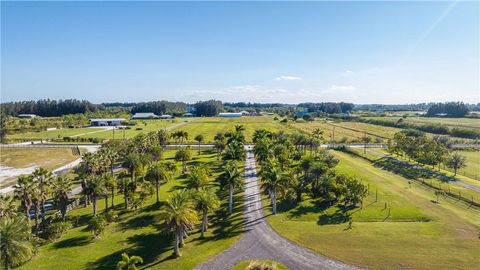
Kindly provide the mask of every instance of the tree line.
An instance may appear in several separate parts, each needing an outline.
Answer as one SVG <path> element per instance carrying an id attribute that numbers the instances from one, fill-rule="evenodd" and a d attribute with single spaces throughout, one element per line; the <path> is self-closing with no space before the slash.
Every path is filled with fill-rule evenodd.
<path id="1" fill-rule="evenodd" d="M 458 117 L 458 118 L 466 116 L 469 112 L 469 110 L 467 106 L 462 102 L 447 102 L 445 103 L 437 103 L 433 104 L 428 108 L 427 112 L 427 116 L 429 116 L 434 117 L 439 115 L 440 114 L 446 114 L 447 117 Z"/>
<path id="2" fill-rule="evenodd" d="M 4 114 L 10 116 L 17 116 L 20 114 L 35 114 L 41 116 L 47 117 L 60 116 L 70 114 L 76 114 L 90 112 L 94 112 L 105 108 L 101 105 L 97 105 L 85 100 L 68 99 L 64 100 L 58 100 L 43 99 L 36 101 L 29 101 L 9 102 L 0 104 L 0 111 Z"/>
<path id="3" fill-rule="evenodd" d="M 342 113 L 347 113 L 353 110 L 355 104 L 351 103 L 347 103 L 343 102 L 338 103 L 328 102 L 323 102 L 321 103 L 302 103 L 298 104 L 298 107 L 302 108 L 306 108 L 308 112 L 315 113 L 337 114 Z"/>

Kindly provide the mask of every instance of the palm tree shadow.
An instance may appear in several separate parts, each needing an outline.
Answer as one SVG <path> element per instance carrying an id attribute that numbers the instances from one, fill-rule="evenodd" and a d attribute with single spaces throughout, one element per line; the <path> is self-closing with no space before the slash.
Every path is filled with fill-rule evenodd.
<path id="1" fill-rule="evenodd" d="M 88 244 L 92 242 L 92 236 L 87 236 L 83 235 L 85 236 L 81 236 L 65 239 L 60 241 L 53 244 L 54 247 L 57 248 L 65 248 L 77 246 L 83 246 Z"/>

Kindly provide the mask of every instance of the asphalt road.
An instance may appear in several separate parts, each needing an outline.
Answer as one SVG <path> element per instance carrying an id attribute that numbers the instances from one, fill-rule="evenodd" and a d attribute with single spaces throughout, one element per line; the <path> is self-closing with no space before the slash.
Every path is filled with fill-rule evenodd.
<path id="1" fill-rule="evenodd" d="M 305 248 L 299 246 L 285 239 L 276 233 L 266 222 L 262 209 L 261 196 L 261 192 L 257 175 L 254 155 L 251 147 L 247 147 L 247 157 L 245 165 L 245 191 L 244 195 L 245 199 L 244 207 L 245 227 L 245 232 L 239 240 L 234 245 L 211 260 L 197 267 L 198 270 L 221 270 L 228 269 L 234 265 L 242 261 L 255 260 L 272 260 L 280 263 L 293 270 L 316 270 L 323 269 L 327 270 L 348 269 L 357 269 L 356 267 L 337 261 L 315 253 Z"/>

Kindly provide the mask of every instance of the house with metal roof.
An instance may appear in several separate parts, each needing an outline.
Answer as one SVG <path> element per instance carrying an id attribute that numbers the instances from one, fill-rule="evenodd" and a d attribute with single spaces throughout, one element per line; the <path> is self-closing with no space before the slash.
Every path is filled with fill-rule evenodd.
<path id="1" fill-rule="evenodd" d="M 90 125 L 93 126 L 117 126 L 121 125 L 122 121 L 123 122 L 127 120 L 124 118 L 106 118 L 102 119 L 90 119 Z"/>
<path id="2" fill-rule="evenodd" d="M 155 119 L 160 117 L 154 114 L 155 113 L 147 112 L 137 112 L 139 113 L 135 113 L 131 118 L 132 119 Z"/>

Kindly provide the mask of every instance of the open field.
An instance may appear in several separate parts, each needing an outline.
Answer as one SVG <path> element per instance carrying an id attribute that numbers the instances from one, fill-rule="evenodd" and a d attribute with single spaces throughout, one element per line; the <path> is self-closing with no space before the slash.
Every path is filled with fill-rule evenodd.
<path id="1" fill-rule="evenodd" d="M 52 170 L 67 164 L 81 157 L 80 156 L 74 155 L 71 148 L 0 148 L 0 164 L 2 168 L 0 183 L 1 188 L 12 185 L 19 175 L 31 173 L 36 167 L 43 167 Z"/>
<path id="2" fill-rule="evenodd" d="M 153 195 L 140 209 L 123 212 L 123 198 L 121 194 L 115 195 L 116 211 L 119 215 L 120 221 L 109 224 L 105 232 L 100 239 L 92 239 L 91 233 L 86 229 L 86 222 L 92 215 L 92 206 L 75 210 L 67 214 L 69 219 L 78 219 L 78 226 L 71 230 L 66 235 L 56 242 L 40 247 L 38 254 L 30 261 L 17 269 L 53 270 L 58 269 L 114 269 L 124 251 L 131 255 L 140 255 L 145 262 L 139 268 L 158 269 L 192 269 L 198 264 L 212 257 L 220 251 L 225 249 L 238 239 L 242 229 L 241 223 L 242 217 L 240 204 L 242 199 L 241 193 L 236 194 L 234 214 L 227 218 L 225 214 L 226 193 L 218 191 L 219 196 L 222 200 L 222 204 L 219 210 L 212 214 L 211 223 L 204 239 L 200 239 L 198 228 L 192 232 L 185 242 L 185 246 L 181 249 L 183 256 L 179 258 L 173 258 L 173 238 L 160 232 L 159 207 L 154 205 L 155 199 Z M 193 159 L 189 164 L 200 162 L 208 165 L 212 170 L 211 185 L 218 190 L 218 183 L 214 180 L 221 172 L 220 166 L 222 162 L 216 160 L 215 151 L 204 149 L 202 155 L 193 155 Z M 162 185 L 160 189 L 160 200 L 165 201 L 171 192 L 185 187 L 184 178 L 179 172 L 174 180 Z M 171 160 L 176 150 L 167 150 L 165 156 L 166 160 Z M 98 211 L 103 211 L 104 207 L 103 199 L 97 203 Z"/>
<path id="3" fill-rule="evenodd" d="M 311 134 L 316 128 L 320 128 L 324 132 L 323 136 L 324 140 L 328 142 L 332 141 L 334 135 L 334 137 L 336 142 L 342 141 L 349 142 L 357 142 L 366 135 L 372 138 L 374 143 L 376 139 L 382 141 L 386 138 L 391 138 L 397 132 L 402 129 L 380 126 L 371 124 L 354 122 L 338 122 L 319 120 L 319 121 L 300 123 L 291 123 L 290 125 L 295 128 L 304 132 Z"/>
<path id="4" fill-rule="evenodd" d="M 414 182 L 409 188 L 407 179 L 375 167 L 365 160 L 340 152 L 333 152 L 341 160 L 337 170 L 357 177 L 369 186 L 370 193 L 364 201 L 363 209 L 350 209 L 338 206 L 330 207 L 317 201 L 307 200 L 296 207 L 282 205 L 280 214 L 268 216 L 268 220 L 274 229 L 282 235 L 291 240 L 327 256 L 370 269 L 396 269 L 400 267 L 411 269 L 475 269 L 479 258 L 478 234 L 480 227 L 480 212 L 455 201 L 440 197 L 440 203 L 434 203 L 435 196 L 429 191 Z M 347 222 L 351 217 L 353 228 L 349 230 Z M 379 195 L 375 203 L 375 193 Z"/>
<path id="5" fill-rule="evenodd" d="M 463 128 L 480 130 L 480 119 L 472 118 L 447 118 L 425 117 L 412 117 L 414 116 L 406 118 L 402 120 L 407 123 L 420 124 L 442 124 L 447 126 L 451 128 Z M 393 122 L 397 122 L 402 117 L 364 117 L 365 119 L 386 120 Z"/>
<path id="6" fill-rule="evenodd" d="M 298 131 L 288 126 L 273 120 L 271 117 L 257 116 L 259 117 L 224 118 L 217 117 L 197 118 L 193 121 L 180 127 L 173 129 L 176 130 L 182 130 L 188 132 L 189 136 L 187 142 L 195 143 L 194 137 L 199 134 L 203 134 L 205 143 L 213 142 L 217 132 L 233 131 L 235 125 L 243 125 L 245 129 L 244 134 L 247 142 L 252 142 L 252 136 L 255 130 L 261 128 L 269 130 L 274 132 L 283 131 L 287 133 L 293 133 Z"/>
<path id="7" fill-rule="evenodd" d="M 99 134 L 95 132 L 101 132 L 105 130 L 101 128 L 64 128 L 62 129 L 52 130 L 48 131 L 30 132 L 13 134 L 11 135 L 7 135 L 7 139 L 14 142 L 19 141 L 26 141 L 47 140 L 62 139 L 63 137 L 76 136 L 88 133 Z"/>

